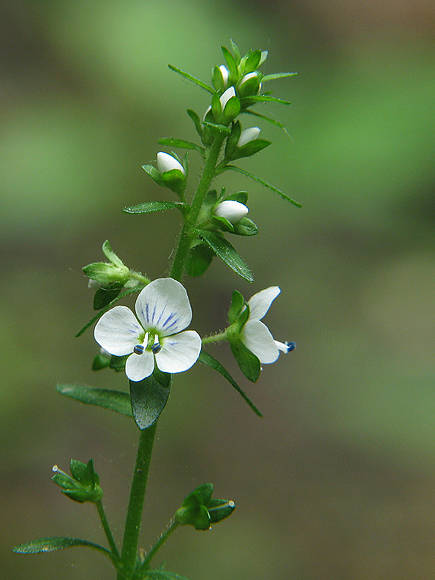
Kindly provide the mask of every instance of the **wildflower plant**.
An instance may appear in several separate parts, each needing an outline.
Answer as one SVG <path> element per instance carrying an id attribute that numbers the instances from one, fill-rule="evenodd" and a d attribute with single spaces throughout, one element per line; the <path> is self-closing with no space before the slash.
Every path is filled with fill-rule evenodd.
<path id="1" fill-rule="evenodd" d="M 258 379 L 263 364 L 276 362 L 280 354 L 292 351 L 296 343 L 276 341 L 262 320 L 281 291 L 278 286 L 271 286 L 256 293 L 248 300 L 236 289 L 232 292 L 226 329 L 202 338 L 191 328 L 192 308 L 183 282 L 185 278 L 203 275 L 214 258 L 222 260 L 235 274 L 252 283 L 254 279 L 251 270 L 229 240 L 233 236 L 252 236 L 258 233 L 258 226 L 248 217 L 248 195 L 246 191 L 229 192 L 223 187 L 220 192 L 212 187 L 213 179 L 229 171 L 238 173 L 264 186 L 295 206 L 301 206 L 280 189 L 233 163 L 239 159 L 253 156 L 272 144 L 260 136 L 260 127 L 245 125 L 245 120 L 254 117 L 284 128 L 279 122 L 257 111 L 256 106 L 262 103 L 290 104 L 285 100 L 274 96 L 267 90 L 271 81 L 296 75 L 292 73 L 264 74 L 261 69 L 267 58 L 267 51 L 251 50 L 243 56 L 233 41 L 230 49 L 222 48 L 225 64 L 214 66 L 210 85 L 172 65 L 168 67 L 205 91 L 211 100 L 201 116 L 191 109 L 187 111 L 200 140 L 190 141 L 171 137 L 159 140 L 161 145 L 200 154 L 204 163 L 199 182 L 193 191 L 189 173 L 188 153 L 181 157 L 173 151 L 156 153 L 156 163 L 143 165 L 144 172 L 161 187 L 170 191 L 172 199 L 165 201 L 146 201 L 123 209 L 128 215 L 179 210 L 183 223 L 168 276 L 153 280 L 126 265 L 106 241 L 101 248 L 107 261 L 94 262 L 82 268 L 94 290 L 93 306 L 97 313 L 76 335 L 80 336 L 94 325 L 94 338 L 99 348 L 91 364 L 94 371 L 110 370 L 127 375 L 129 392 L 66 384 L 58 385 L 57 389 L 60 394 L 86 404 L 96 405 L 133 418 L 139 431 L 139 442 L 121 548 L 115 541 L 102 503 L 103 491 L 92 459 L 84 463 L 72 458 L 69 475 L 54 465 L 52 478 L 64 495 L 77 502 L 94 503 L 107 539 L 107 547 L 85 540 L 69 537 L 47 537 L 16 546 L 13 551 L 20 554 L 34 554 L 54 551 L 76 546 L 92 548 L 106 555 L 115 568 L 118 580 L 165 579 L 183 579 L 180 575 L 155 566 L 153 558 L 174 530 L 186 524 L 203 531 L 231 515 L 235 508 L 235 501 L 213 497 L 213 484 L 205 483 L 189 493 L 176 509 L 167 527 L 147 553 L 137 549 L 152 449 L 158 420 L 166 405 L 174 378 L 178 373 L 187 372 L 198 362 L 217 372 L 232 385 L 260 418 L 261 412 L 221 363 L 208 350 L 210 344 L 227 341 L 243 375 L 252 382 Z M 136 294 L 134 310 L 117 303 L 123 299 L 130 299 Z"/>

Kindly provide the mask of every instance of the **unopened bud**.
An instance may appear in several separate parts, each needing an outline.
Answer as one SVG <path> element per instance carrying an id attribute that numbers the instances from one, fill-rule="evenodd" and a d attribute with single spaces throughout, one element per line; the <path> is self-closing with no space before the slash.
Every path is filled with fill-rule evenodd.
<path id="1" fill-rule="evenodd" d="M 246 216 L 249 210 L 247 206 L 239 202 L 232 200 L 227 200 L 218 204 L 215 209 L 215 215 L 227 219 L 230 223 L 235 224 L 239 222 L 244 216 Z"/>
<path id="2" fill-rule="evenodd" d="M 157 167 L 161 174 L 174 170 L 178 170 L 185 176 L 185 170 L 181 163 L 171 155 L 164 152 L 158 152 L 157 155 Z"/>
<path id="3" fill-rule="evenodd" d="M 228 101 L 232 98 L 236 96 L 235 90 L 234 87 L 230 87 L 221 95 L 220 100 L 221 105 L 223 112 L 225 109 L 225 107 Z"/>
<path id="4" fill-rule="evenodd" d="M 241 147 L 254 140 L 257 139 L 258 136 L 260 132 L 260 128 L 256 127 L 252 127 L 246 129 L 242 131 L 238 141 L 237 144 L 238 147 Z"/>

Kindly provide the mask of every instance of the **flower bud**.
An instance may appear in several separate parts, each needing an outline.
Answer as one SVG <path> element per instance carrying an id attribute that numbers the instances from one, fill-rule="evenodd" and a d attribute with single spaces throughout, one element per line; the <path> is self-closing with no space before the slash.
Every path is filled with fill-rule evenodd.
<path id="1" fill-rule="evenodd" d="M 225 90 L 228 86 L 229 77 L 229 73 L 228 69 L 224 64 L 219 66 L 215 66 L 213 70 L 213 79 L 212 77 L 213 84 L 216 90 L 220 91 Z"/>
<path id="2" fill-rule="evenodd" d="M 234 87 L 230 87 L 221 95 L 220 100 L 221 106 L 223 111 L 224 111 L 227 103 L 230 99 L 236 96 L 235 90 Z"/>
<path id="3" fill-rule="evenodd" d="M 60 469 L 57 465 L 53 466 L 52 470 L 54 474 L 52 477 L 53 482 L 60 487 L 63 493 L 72 500 L 82 503 L 87 501 L 95 503 L 101 500 L 103 493 L 99 483 L 98 475 L 95 473 L 92 460 L 86 464 L 72 458 L 70 465 L 71 476 Z"/>
<path id="4" fill-rule="evenodd" d="M 257 139 L 258 136 L 260 132 L 260 128 L 256 127 L 252 127 L 246 129 L 241 132 L 237 145 L 239 147 L 241 147 L 254 140 Z"/>
<path id="5" fill-rule="evenodd" d="M 157 167 L 161 174 L 174 170 L 178 170 L 185 176 L 185 170 L 181 163 L 171 155 L 164 152 L 158 152 L 157 155 Z"/>
<path id="6" fill-rule="evenodd" d="M 216 216 L 226 218 L 230 223 L 235 224 L 241 220 L 245 216 L 246 216 L 249 210 L 247 206 L 239 202 L 231 200 L 227 200 L 222 202 L 217 205 L 214 212 Z"/>
<path id="7" fill-rule="evenodd" d="M 98 262 L 88 264 L 88 265 L 82 268 L 84 273 L 99 286 L 106 287 L 112 284 L 118 284 L 122 286 L 126 283 L 129 278 L 129 268 L 124 265 L 117 266 L 112 263 Z"/>
<path id="8" fill-rule="evenodd" d="M 238 93 L 241 97 L 245 97 L 258 94 L 261 85 L 259 73 L 256 71 L 247 74 L 242 78 L 238 85 Z"/>

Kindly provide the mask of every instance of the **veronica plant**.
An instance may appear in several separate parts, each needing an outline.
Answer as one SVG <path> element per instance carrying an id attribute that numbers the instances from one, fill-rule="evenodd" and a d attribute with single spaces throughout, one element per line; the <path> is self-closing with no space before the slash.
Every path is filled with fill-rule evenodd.
<path id="1" fill-rule="evenodd" d="M 280 353 L 287 353 L 295 348 L 295 343 L 276 341 L 262 320 L 280 290 L 276 285 L 256 293 L 247 301 L 238 290 L 233 291 L 226 330 L 201 338 L 195 330 L 187 330 L 192 320 L 192 311 L 187 292 L 182 282 L 186 275 L 193 277 L 203 275 L 215 257 L 221 260 L 236 274 L 249 282 L 255 281 L 251 270 L 229 240 L 228 236 L 252 236 L 258 233 L 258 226 L 248 217 L 248 193 L 244 191 L 229 193 L 223 187 L 219 193 L 212 185 L 214 178 L 229 171 L 237 172 L 264 186 L 295 206 L 301 206 L 283 191 L 237 165 L 233 161 L 255 155 L 270 145 L 270 141 L 259 138 L 260 130 L 257 126 L 242 126 L 241 117 L 254 116 L 282 128 L 281 123 L 257 111 L 255 107 L 262 103 L 291 104 L 263 90 L 275 79 L 290 77 L 296 73 L 265 74 L 260 70 L 267 58 L 267 51 L 251 50 L 243 56 L 233 41 L 230 50 L 222 48 L 225 63 L 214 67 L 210 85 L 172 65 L 168 67 L 205 91 L 210 100 L 202 116 L 189 108 L 187 112 L 200 141 L 190 141 L 171 137 L 160 140 L 160 145 L 199 153 L 203 161 L 202 173 L 195 189 L 190 185 L 188 155 L 180 156 L 174 152 L 157 152 L 155 165 L 143 165 L 144 172 L 161 187 L 170 190 L 173 199 L 165 201 L 147 201 L 123 209 L 128 215 L 179 210 L 183 223 L 170 268 L 170 276 L 153 280 L 126 265 L 106 241 L 101 248 L 108 262 L 94 262 L 82 268 L 95 292 L 93 306 L 97 313 L 76 335 L 81 335 L 95 323 L 94 336 L 99 349 L 92 362 L 93 370 L 109 369 L 127 375 L 129 392 L 66 384 L 58 385 L 58 393 L 89 405 L 96 405 L 132 418 L 139 429 L 139 442 L 121 548 L 114 539 L 102 502 L 103 490 L 91 459 L 85 463 L 72 458 L 69 475 L 54 465 L 52 478 L 64 495 L 77 502 L 94 503 L 107 539 L 107 546 L 72 537 L 47 537 L 16 546 L 13 551 L 20 554 L 35 554 L 79 546 L 93 548 L 107 557 L 115 569 L 118 580 L 165 579 L 184 579 L 180 575 L 153 565 L 158 551 L 174 530 L 186 524 L 203 531 L 229 516 L 235 508 L 234 500 L 213 498 L 213 484 L 206 483 L 189 493 L 175 510 L 169 524 L 147 553 L 138 549 L 139 534 L 153 444 L 158 420 L 168 400 L 174 375 L 191 370 L 197 361 L 217 372 L 232 385 L 259 417 L 263 415 L 221 363 L 204 348 L 210 344 L 227 341 L 243 374 L 251 381 L 256 381 L 261 373 L 261 365 L 276 362 Z M 116 304 L 123 299 L 129 299 L 136 293 L 135 313 L 126 306 Z"/>

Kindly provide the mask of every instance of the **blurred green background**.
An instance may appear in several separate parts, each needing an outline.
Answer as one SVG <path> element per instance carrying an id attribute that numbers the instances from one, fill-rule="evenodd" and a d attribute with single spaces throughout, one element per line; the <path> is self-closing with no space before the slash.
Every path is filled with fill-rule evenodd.
<path id="1" fill-rule="evenodd" d="M 1 576 L 6 579 L 112 579 L 109 564 L 96 553 L 78 550 L 37 557 L 12 556 L 9 546 L 38 537 L 66 534 L 104 542 L 92 506 L 75 504 L 62 496 L 49 480 L 52 463 L 66 467 L 70 458 L 94 458 L 103 483 L 108 513 L 120 538 L 137 440 L 135 428 L 124 418 L 61 398 L 53 389 L 59 380 L 125 389 L 124 376 L 89 371 L 96 348 L 91 331 L 78 340 L 73 334 L 90 317 L 92 296 L 80 266 L 101 258 L 100 245 L 107 238 L 128 264 L 155 277 L 167 274 L 167 261 L 179 223 L 178 215 L 130 216 L 121 213 L 122 206 L 152 199 L 170 199 L 139 168 L 156 157 L 159 136 L 195 138 L 186 107 L 202 112 L 208 104 L 207 95 L 167 70 L 168 62 L 209 80 L 212 64 L 222 64 L 219 46 L 234 37 L 242 48 L 269 48 L 270 55 L 265 71 L 298 70 L 300 77 L 275 83 L 275 93 L 294 102 L 292 108 L 263 107 L 287 125 L 292 139 L 268 124 L 262 125 L 264 137 L 272 139 L 275 145 L 242 164 L 305 203 L 300 211 L 241 176 L 231 175 L 227 185 L 250 191 L 250 215 L 262 227 L 259 237 L 234 241 L 255 272 L 256 283 L 245 284 L 216 260 L 206 278 L 186 281 L 194 312 L 193 328 L 203 333 L 222 327 L 232 289 L 237 288 L 248 295 L 275 283 L 283 289 L 267 318 L 275 337 L 298 341 L 298 350 L 266 369 L 256 385 L 240 382 L 266 415 L 260 421 L 221 377 L 197 365 L 190 373 L 177 377 L 168 406 L 161 419 L 152 467 L 142 544 L 149 546 L 186 493 L 203 481 L 215 481 L 217 496 L 235 498 L 239 508 L 230 519 L 206 534 L 182 528 L 156 559 L 194 580 L 341 580 L 432 579 L 431 538 L 433 534 L 433 373 L 431 368 L 429 272 L 432 264 L 433 167 L 430 152 L 433 67 L 430 39 L 434 26 L 427 0 L 374 2 L 305 0 L 265 2 L 105 0 L 18 0 L 1 4 L 0 34 L 2 79 L 0 148 L 2 285 L 0 341 L 4 359 L 0 409 L 4 456 L 1 463 L 2 533 Z M 240 378 L 226 346 L 216 346 L 213 352 Z M 192 159 L 192 185 L 199 175 L 200 163 Z"/>

